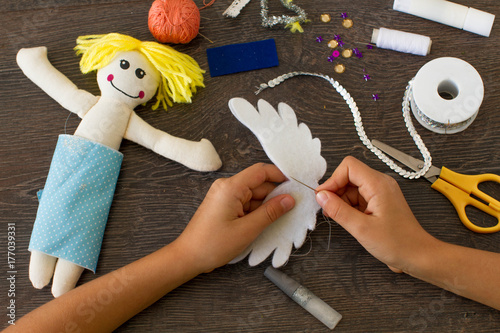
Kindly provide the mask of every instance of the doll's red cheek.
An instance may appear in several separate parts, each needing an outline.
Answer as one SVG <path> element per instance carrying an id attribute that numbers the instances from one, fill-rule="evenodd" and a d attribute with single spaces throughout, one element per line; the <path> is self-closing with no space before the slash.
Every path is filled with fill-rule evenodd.
<path id="1" fill-rule="evenodd" d="M 142 99 L 143 99 L 145 95 L 144 91 L 140 91 L 139 94 L 139 98 Z"/>
<path id="2" fill-rule="evenodd" d="M 109 74 L 107 78 L 107 81 L 112 81 L 114 78 L 115 77 L 111 74 Z"/>

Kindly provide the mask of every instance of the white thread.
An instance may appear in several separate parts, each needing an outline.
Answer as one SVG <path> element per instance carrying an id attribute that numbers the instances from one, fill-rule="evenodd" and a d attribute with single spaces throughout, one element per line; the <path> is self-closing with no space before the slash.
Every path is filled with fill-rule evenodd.
<path id="1" fill-rule="evenodd" d="M 316 225 L 316 230 L 321 224 L 326 223 L 329 225 L 329 234 L 326 252 L 330 250 L 331 239 L 332 235 L 332 223 L 335 223 L 337 226 L 337 223 L 328 217 L 323 213 L 323 216 L 326 220 L 321 222 Z M 307 253 L 301 254 L 296 254 L 299 250 L 299 248 L 295 249 L 295 251 L 289 256 L 292 257 L 300 257 L 307 256 L 312 250 L 313 245 L 313 241 L 311 237 L 311 233 L 309 233 L 306 238 L 305 243 L 309 241 L 310 241 L 310 247 Z M 288 264 L 288 259 L 287 262 Z"/>
<path id="2" fill-rule="evenodd" d="M 404 178 L 412 179 L 416 179 L 426 174 L 429 169 L 432 165 L 431 163 L 432 159 L 428 150 L 413 125 L 410 114 L 410 100 L 412 92 L 412 81 L 409 82 L 403 98 L 402 107 L 403 117 L 407 128 L 410 135 L 413 139 L 424 160 L 424 165 L 422 169 L 417 172 L 411 172 L 403 169 L 379 149 L 372 145 L 366 134 L 363 127 L 361 115 L 357 106 L 354 100 L 346 90 L 335 80 L 326 75 L 314 73 L 302 72 L 298 71 L 285 74 L 260 85 L 255 93 L 256 94 L 267 88 L 276 86 L 285 80 L 295 76 L 302 75 L 318 77 L 327 80 L 344 99 L 351 110 L 353 117 L 357 133 L 360 139 L 367 148 L 394 171 Z"/>
<path id="3" fill-rule="evenodd" d="M 432 42 L 429 37 L 417 34 L 384 28 L 373 29 L 372 43 L 374 43 L 380 48 L 418 55 L 425 56 L 430 53 Z"/>
<path id="4" fill-rule="evenodd" d="M 321 222 L 318 224 L 317 224 L 316 228 L 323 223 L 327 223 L 329 226 L 329 234 L 327 246 L 327 251 L 331 250 L 330 249 L 331 240 L 332 232 L 332 225 L 334 222 L 337 226 L 337 223 L 327 216 L 322 211 L 323 218 L 324 216 L 325 221 Z"/>
<path id="5" fill-rule="evenodd" d="M 69 112 L 69 113 L 64 126 L 64 133 L 67 134 L 67 124 L 69 119 L 71 115 L 71 112 Z"/>
<path id="6" fill-rule="evenodd" d="M 289 257 L 303 257 L 308 255 L 312 250 L 313 246 L 312 241 L 312 239 L 309 233 L 306 238 L 305 242 L 310 241 L 310 246 L 309 250 L 305 253 L 301 254 L 296 254 L 299 250 L 299 248 L 295 249 L 295 251 L 289 255 L 291 256 Z M 287 260 L 284 266 L 290 261 L 288 260 Z"/>

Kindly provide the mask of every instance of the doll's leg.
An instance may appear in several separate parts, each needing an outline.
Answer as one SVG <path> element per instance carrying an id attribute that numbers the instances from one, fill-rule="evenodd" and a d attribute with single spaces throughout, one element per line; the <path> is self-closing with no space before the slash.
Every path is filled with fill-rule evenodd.
<path id="1" fill-rule="evenodd" d="M 29 269 L 29 276 L 30 280 L 35 288 L 41 289 L 49 283 L 52 277 L 57 258 L 46 254 L 39 251 L 33 250 L 31 253 Z"/>
<path id="2" fill-rule="evenodd" d="M 58 259 L 57 263 L 55 268 L 53 281 L 52 286 L 52 292 L 53 296 L 57 298 L 75 287 L 84 269 L 84 268 L 75 264 L 64 259 Z"/>

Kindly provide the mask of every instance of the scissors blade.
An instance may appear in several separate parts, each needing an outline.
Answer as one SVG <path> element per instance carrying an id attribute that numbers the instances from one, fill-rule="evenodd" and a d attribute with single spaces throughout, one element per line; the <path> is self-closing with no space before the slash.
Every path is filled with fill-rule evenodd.
<path id="1" fill-rule="evenodd" d="M 410 168 L 414 171 L 420 171 L 424 166 L 424 162 L 390 146 L 380 141 L 376 140 L 371 140 L 372 144 L 388 155 Z M 437 179 L 441 171 L 440 169 L 432 165 L 428 172 L 424 176 L 429 182 L 434 183 Z"/>

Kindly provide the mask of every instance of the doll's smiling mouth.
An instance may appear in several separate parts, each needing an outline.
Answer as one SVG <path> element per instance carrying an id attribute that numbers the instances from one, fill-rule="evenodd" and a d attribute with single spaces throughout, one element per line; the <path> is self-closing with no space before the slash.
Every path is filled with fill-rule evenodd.
<path id="1" fill-rule="evenodd" d="M 145 94 L 144 93 L 143 91 L 140 91 L 138 96 L 133 96 L 128 94 L 114 85 L 113 82 L 114 77 L 113 74 L 109 74 L 107 78 L 108 81 L 110 82 L 111 86 L 120 92 L 128 97 L 135 99 L 136 99 L 138 98 L 143 99 Z"/>

